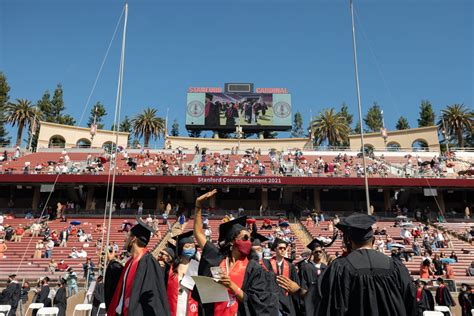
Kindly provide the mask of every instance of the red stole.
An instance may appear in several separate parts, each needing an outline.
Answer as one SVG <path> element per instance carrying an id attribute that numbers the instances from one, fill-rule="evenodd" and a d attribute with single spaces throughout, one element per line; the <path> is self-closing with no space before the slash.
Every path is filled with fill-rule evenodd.
<path id="1" fill-rule="evenodd" d="M 416 299 L 418 303 L 421 299 L 422 293 L 423 288 L 422 290 L 422 288 L 418 288 L 417 290 Z"/>
<path id="2" fill-rule="evenodd" d="M 439 288 L 440 289 L 439 294 L 440 297 L 439 298 L 440 304 L 438 305 L 443 305 L 443 295 L 444 285 L 440 285 Z"/>
<path id="3" fill-rule="evenodd" d="M 282 275 L 290 279 L 289 266 L 285 259 L 283 259 L 282 263 L 283 269 L 281 276 Z M 276 258 L 271 258 L 270 261 L 272 268 L 276 275 L 280 275 L 280 270 L 278 270 L 278 264 L 277 266 Z M 285 291 L 285 295 L 288 295 L 288 292 Z"/>
<path id="4" fill-rule="evenodd" d="M 227 265 L 226 267 L 227 258 L 220 262 L 220 267 L 224 273 L 227 273 L 230 279 L 240 288 L 242 288 L 243 283 L 248 262 L 247 256 L 242 259 L 237 260 L 233 267 L 231 271 L 227 271 Z M 238 300 L 234 293 L 229 289 L 228 289 L 230 300 L 229 302 L 221 302 L 215 303 L 214 312 L 215 315 L 224 316 L 232 316 L 237 315 L 238 311 Z"/>
<path id="5" fill-rule="evenodd" d="M 148 248 L 144 248 L 142 252 L 135 258 L 130 258 L 126 263 L 123 269 L 118 283 L 116 288 L 111 302 L 107 311 L 107 315 L 116 315 L 116 309 L 119 303 L 123 285 L 123 279 L 126 272 L 130 265 L 130 268 L 127 277 L 124 292 L 125 290 L 122 308 L 123 311 L 122 316 L 127 316 L 130 298 L 131 293 L 133 284 L 138 266 L 140 259 L 148 252 Z"/>
<path id="6" fill-rule="evenodd" d="M 178 296 L 180 286 L 179 285 L 178 274 L 173 272 L 173 268 L 170 268 L 168 277 L 167 292 L 168 300 L 170 308 L 171 316 L 175 316 L 177 312 Z M 197 302 L 192 299 L 190 290 L 188 297 L 187 314 L 189 316 L 197 316 L 198 314 Z"/>

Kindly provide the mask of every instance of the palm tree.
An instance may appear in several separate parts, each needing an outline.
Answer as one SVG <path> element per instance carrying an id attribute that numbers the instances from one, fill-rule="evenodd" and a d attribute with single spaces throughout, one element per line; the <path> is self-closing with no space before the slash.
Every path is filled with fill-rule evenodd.
<path id="1" fill-rule="evenodd" d="M 156 116 L 157 109 L 147 108 L 143 112 L 139 114 L 134 118 L 132 119 L 133 133 L 138 137 L 144 137 L 144 147 L 147 148 L 149 144 L 150 137 L 153 137 L 155 139 L 160 137 L 164 133 L 165 127 L 165 123 L 164 119 Z"/>
<path id="2" fill-rule="evenodd" d="M 16 146 L 20 146 L 22 141 L 22 135 L 25 125 L 29 125 L 30 128 L 38 123 L 40 116 L 38 112 L 35 107 L 31 103 L 31 101 L 24 99 L 16 99 L 16 103 L 9 103 L 6 108 L 7 121 L 11 123 L 13 126 L 18 125 L 18 130 L 17 135 Z"/>
<path id="3" fill-rule="evenodd" d="M 460 147 L 464 147 L 464 138 L 463 136 L 464 132 L 473 133 L 474 112 L 467 107 L 463 104 L 454 104 L 446 107 L 447 108 L 441 111 L 441 117 L 438 123 L 438 127 L 442 132 L 444 131 L 443 120 L 446 127 L 446 133 L 449 135 L 454 135 L 457 139 L 458 144 Z"/>
<path id="4" fill-rule="evenodd" d="M 327 140 L 329 146 L 333 146 L 341 144 L 346 140 L 350 131 L 350 128 L 344 116 L 340 113 L 336 112 L 334 108 L 329 108 L 331 109 L 326 109 L 321 112 L 312 123 L 312 129 L 317 145 L 322 145 L 320 144 Z"/>

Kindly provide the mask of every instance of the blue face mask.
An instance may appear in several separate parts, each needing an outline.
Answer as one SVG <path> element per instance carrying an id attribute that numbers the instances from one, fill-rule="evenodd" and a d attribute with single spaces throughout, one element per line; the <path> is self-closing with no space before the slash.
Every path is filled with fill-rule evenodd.
<path id="1" fill-rule="evenodd" d="M 183 249 L 182 253 L 181 255 L 187 258 L 191 258 L 195 255 L 196 251 L 196 249 Z"/>

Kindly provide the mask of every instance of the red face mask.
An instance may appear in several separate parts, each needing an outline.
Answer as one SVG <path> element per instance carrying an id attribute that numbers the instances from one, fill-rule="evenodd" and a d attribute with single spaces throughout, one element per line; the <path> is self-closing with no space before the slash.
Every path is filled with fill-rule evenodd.
<path id="1" fill-rule="evenodd" d="M 251 248 L 252 245 L 250 240 L 236 240 L 233 245 L 242 255 L 247 256 L 250 254 Z"/>

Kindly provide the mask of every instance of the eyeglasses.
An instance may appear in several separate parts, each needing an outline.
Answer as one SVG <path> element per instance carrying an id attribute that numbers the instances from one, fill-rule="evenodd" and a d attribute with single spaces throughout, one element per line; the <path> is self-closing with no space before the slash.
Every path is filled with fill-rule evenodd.
<path id="1" fill-rule="evenodd" d="M 286 247 L 278 247 L 279 250 L 285 250 L 288 248 Z"/>

